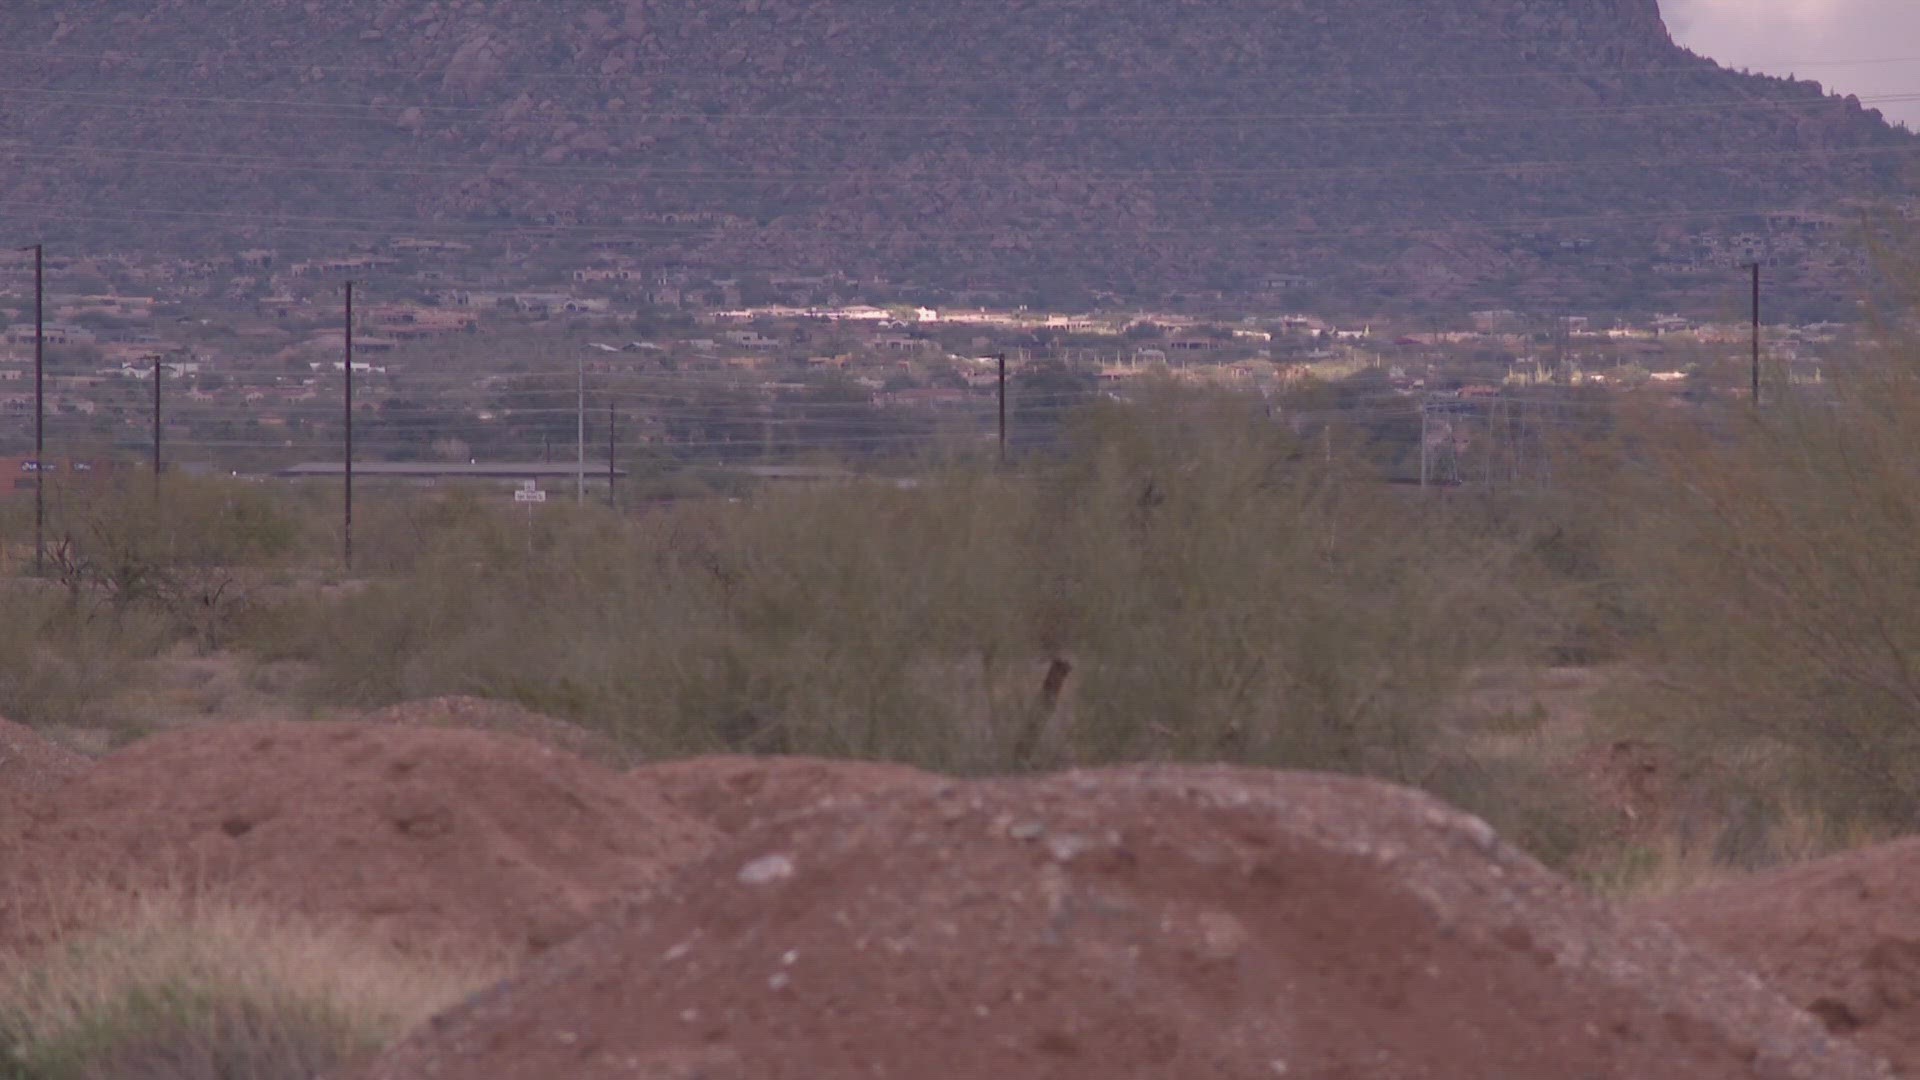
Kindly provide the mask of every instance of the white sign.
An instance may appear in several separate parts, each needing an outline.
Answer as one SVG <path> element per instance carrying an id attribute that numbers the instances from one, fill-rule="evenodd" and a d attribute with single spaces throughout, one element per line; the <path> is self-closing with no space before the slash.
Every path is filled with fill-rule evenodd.
<path id="1" fill-rule="evenodd" d="M 515 503 L 542 503 L 546 501 L 547 493 L 543 491 L 527 489 L 522 489 L 514 492 Z"/>
<path id="2" fill-rule="evenodd" d="M 533 491 L 537 490 L 537 480 L 524 480 L 520 482 L 520 490 L 525 491 Z"/>

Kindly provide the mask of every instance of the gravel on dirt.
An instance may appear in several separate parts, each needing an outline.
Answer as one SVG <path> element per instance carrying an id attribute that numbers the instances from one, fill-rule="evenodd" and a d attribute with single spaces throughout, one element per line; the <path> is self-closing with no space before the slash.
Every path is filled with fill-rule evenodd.
<path id="1" fill-rule="evenodd" d="M 595 926 L 427 1026 L 379 1060 L 364 1080 L 676 1078 L 680 1080 L 1151 1078 L 1446 1080 L 1686 1077 L 1690 1080 L 1844 1080 L 1885 1075 L 1883 1067 L 1733 965 L 1696 953 L 1663 925 L 1616 914 L 1499 840 L 1485 824 L 1413 791 L 1352 779 L 1220 769 L 1139 768 L 1032 780 L 906 783 L 836 798 L 830 806 L 765 820 L 658 886 L 636 893 Z"/>
<path id="2" fill-rule="evenodd" d="M 1912 838 L 1750 876 L 1640 905 L 1640 912 L 1665 921 L 1689 939 L 1756 971 L 1782 994 L 1823 1021 L 1828 1028 L 1890 1058 L 1900 1075 L 1920 1077 L 1920 838 Z"/>

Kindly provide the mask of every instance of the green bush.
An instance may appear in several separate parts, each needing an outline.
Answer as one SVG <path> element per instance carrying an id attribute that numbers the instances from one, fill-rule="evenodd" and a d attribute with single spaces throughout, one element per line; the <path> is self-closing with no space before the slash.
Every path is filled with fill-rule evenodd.
<path id="1" fill-rule="evenodd" d="M 1764 797 L 1813 810 L 1842 828 L 1861 824 L 1910 829 L 1920 822 L 1920 564 L 1913 553 L 1920 517 L 1920 391 L 1909 366 L 1890 356 L 1886 364 L 1861 363 L 1820 389 L 1820 399 L 1795 394 L 1715 430 L 1649 421 L 1652 469 L 1622 492 L 1640 510 L 1619 529 L 1620 563 L 1631 567 L 1637 602 L 1654 617 L 1640 660 L 1654 673 L 1623 706 L 1643 727 L 1708 759 L 1737 755 L 1751 764 L 1748 780 Z"/>
<path id="2" fill-rule="evenodd" d="M 798 491 L 765 491 L 736 503 L 713 501 L 627 519 L 559 504 L 543 508 L 530 532 L 521 513 L 455 496 L 414 514 L 422 527 L 406 567 L 282 622 L 272 655 L 311 658 L 327 698 L 367 704 L 447 691 L 491 694 L 584 722 L 656 754 L 727 748 L 891 759 L 968 773 L 1140 759 L 1230 760 L 1411 778 L 1435 739 L 1434 706 L 1474 662 L 1515 649 L 1537 630 L 1517 567 L 1527 555 L 1515 538 L 1488 530 L 1486 507 L 1411 501 L 1335 455 L 1305 452 L 1242 397 L 1165 390 L 1142 406 L 1099 408 L 1076 421 L 1064 454 L 1010 474 L 953 469 L 906 488 L 880 482 Z"/>

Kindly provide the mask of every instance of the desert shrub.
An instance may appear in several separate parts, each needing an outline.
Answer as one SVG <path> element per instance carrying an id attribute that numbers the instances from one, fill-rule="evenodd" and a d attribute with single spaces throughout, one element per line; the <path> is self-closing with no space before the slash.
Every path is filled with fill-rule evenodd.
<path id="1" fill-rule="evenodd" d="M 62 489 L 52 501 L 43 576 L 0 579 L 0 712 L 22 721 L 71 724 L 103 722 L 102 704 L 140 678 L 137 665 L 182 644 L 202 653 L 223 648 L 244 619 L 261 574 L 293 553 L 302 523 L 272 492 L 242 483 L 170 476 L 157 503 L 150 479 L 104 477 Z M 32 566 L 32 532 L 12 548 L 19 571 Z"/>
<path id="2" fill-rule="evenodd" d="M 628 518 L 558 504 L 544 507 L 531 532 L 511 508 L 460 503 L 417 513 L 426 526 L 408 567 L 285 622 L 305 644 L 278 643 L 276 655 L 302 655 L 320 666 L 320 693 L 361 703 L 453 691 L 499 695 L 599 727 L 656 754 L 721 748 L 894 759 L 968 773 L 1147 758 L 1229 760 L 1411 777 L 1439 732 L 1432 705 L 1476 660 L 1504 652 L 1536 632 L 1514 570 L 1526 553 L 1476 505 L 1413 501 L 1333 453 L 1307 453 L 1242 397 L 1167 390 L 1141 405 L 1098 409 L 1074 423 L 1064 451 L 1011 474 L 955 468 L 907 488 L 882 482 L 762 493 Z"/>
<path id="3" fill-rule="evenodd" d="M 112 930 L 57 939 L 25 954 L 0 956 L 0 1075 L 11 1080 L 308 1080 L 352 1066 L 494 976 L 494 969 L 481 961 L 452 962 L 402 958 L 344 935 L 303 927 L 244 908 L 208 903 L 116 902 Z"/>
<path id="4" fill-rule="evenodd" d="M 300 526 L 270 491 L 236 482 L 170 476 L 156 492 L 150 480 L 106 479 L 64 492 L 47 537 L 45 572 L 67 592 L 75 618 L 122 621 L 157 617 L 171 625 L 174 635 L 209 650 L 221 648 L 239 613 L 246 607 L 252 579 L 248 571 L 271 565 L 294 548 Z"/>
<path id="5" fill-rule="evenodd" d="M 1631 567 L 1640 601 L 1656 618 L 1642 658 L 1656 672 L 1622 708 L 1666 738 L 1703 755 L 1742 755 L 1755 763 L 1754 786 L 1771 797 L 1800 804 L 1842 827 L 1865 822 L 1909 830 L 1920 823 L 1920 564 L 1913 554 L 1920 513 L 1920 391 L 1908 364 L 1859 364 L 1816 392 L 1804 391 L 1716 426 L 1648 420 L 1649 468 L 1625 493 L 1640 510 L 1620 532 L 1621 564 Z"/>
<path id="6" fill-rule="evenodd" d="M 1420 787 L 1488 822 L 1505 838 L 1551 868 L 1562 871 L 1581 870 L 1577 862 L 1609 847 L 1608 813 L 1592 797 L 1568 783 L 1566 777 L 1543 761 L 1505 760 L 1490 758 L 1467 758 L 1438 763 L 1419 779 Z"/>
<path id="7" fill-rule="evenodd" d="M 174 628 L 161 614 L 147 610 L 110 615 L 98 614 L 44 581 L 0 581 L 0 668 L 0 715 L 25 723 L 74 724 L 95 721 L 100 704 L 122 687 L 126 662 L 152 656 L 174 639 Z"/>

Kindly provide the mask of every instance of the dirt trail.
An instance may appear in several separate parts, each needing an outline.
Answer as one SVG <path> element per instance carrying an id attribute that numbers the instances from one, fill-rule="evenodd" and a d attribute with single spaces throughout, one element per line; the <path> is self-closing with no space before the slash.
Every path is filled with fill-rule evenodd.
<path id="1" fill-rule="evenodd" d="M 621 903 L 617 913 L 389 1052 L 366 1080 L 649 1077 L 718 1080 L 881 1077 L 962 1079 L 1162 1077 L 1473 1080 L 1499 1078 L 1859 1078 L 1881 1075 L 1879 1066 L 1731 966 L 1692 952 L 1664 927 L 1615 915 L 1496 839 L 1484 825 L 1405 789 L 1340 778 L 1213 769 L 1140 769 L 1024 781 L 904 783 L 838 798 L 822 811 L 768 819 L 664 884 Z"/>

